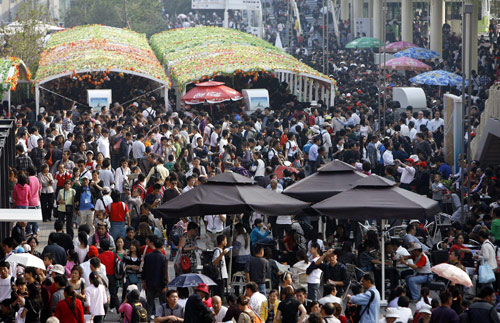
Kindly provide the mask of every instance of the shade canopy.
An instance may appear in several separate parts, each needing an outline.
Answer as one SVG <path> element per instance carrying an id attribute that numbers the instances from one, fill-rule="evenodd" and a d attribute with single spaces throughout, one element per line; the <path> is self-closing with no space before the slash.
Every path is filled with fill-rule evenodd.
<path id="1" fill-rule="evenodd" d="M 215 104 L 223 102 L 232 100 L 233 101 L 241 100 L 243 98 L 241 93 L 227 86 L 222 82 L 207 81 L 202 83 L 196 84 L 196 86 L 186 93 L 182 99 L 186 103 L 192 105 L 207 103 L 211 104 Z"/>
<path id="2" fill-rule="evenodd" d="M 415 59 L 432 59 L 439 58 L 440 54 L 432 50 L 424 48 L 416 47 L 412 47 L 414 48 L 408 48 L 404 50 L 398 52 L 394 54 L 394 57 L 409 57 Z"/>
<path id="3" fill-rule="evenodd" d="M 253 211 L 267 215 L 288 215 L 295 214 L 308 207 L 309 204 L 281 194 L 263 188 L 255 184 L 253 180 L 238 174 L 229 172 L 221 174 L 209 179 L 206 183 L 198 186 L 165 203 L 154 210 L 155 214 L 175 217 L 186 216 L 196 216 L 218 214 L 235 214 Z"/>
<path id="4" fill-rule="evenodd" d="M 385 69 L 398 70 L 403 70 L 424 71 L 428 71 L 432 69 L 432 67 L 418 60 L 412 58 L 406 57 L 398 57 L 379 64 L 379 68 Z"/>
<path id="5" fill-rule="evenodd" d="M 366 175 L 358 172 L 350 165 L 339 160 L 335 160 L 318 169 L 318 172 L 290 186 L 283 191 L 282 193 L 303 201 L 314 203 L 324 200 L 330 197 L 350 189 L 353 188 L 355 183 Z"/>
<path id="6" fill-rule="evenodd" d="M 349 49 L 360 48 L 377 48 L 381 46 L 381 42 L 379 39 L 371 37 L 362 37 L 353 40 L 347 44 L 346 44 L 345 48 L 351 48 Z"/>
<path id="7" fill-rule="evenodd" d="M 385 51 L 389 53 L 393 53 L 397 52 L 410 48 L 418 47 L 418 46 L 412 43 L 403 41 L 398 41 L 400 42 L 394 42 L 389 44 L 385 46 Z"/>
<path id="8" fill-rule="evenodd" d="M 462 87 L 462 77 L 456 74 L 443 70 L 434 70 L 424 73 L 420 74 L 410 79 L 411 82 L 420 84 L 440 86 L 445 86 Z M 465 83 L 467 86 L 468 82 L 466 79 Z"/>
<path id="9" fill-rule="evenodd" d="M 371 175 L 357 181 L 353 188 L 327 199 L 312 206 L 313 209 L 324 215 L 332 216 L 336 218 L 356 220 L 377 219 L 400 219 L 404 218 L 409 219 L 420 218 L 426 216 L 433 216 L 441 211 L 437 202 L 424 196 L 397 187 L 395 182 L 386 179 L 376 175 Z"/>

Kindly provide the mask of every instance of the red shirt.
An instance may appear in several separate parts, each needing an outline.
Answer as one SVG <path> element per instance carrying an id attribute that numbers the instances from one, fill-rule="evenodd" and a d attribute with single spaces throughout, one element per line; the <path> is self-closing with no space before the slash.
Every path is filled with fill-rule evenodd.
<path id="1" fill-rule="evenodd" d="M 103 264 L 105 265 L 106 269 L 106 274 L 109 275 L 114 275 L 115 273 L 115 254 L 111 251 L 106 251 L 102 253 L 98 256 L 98 257 Z"/>
<path id="2" fill-rule="evenodd" d="M 129 212 L 129 209 L 126 203 L 120 202 L 114 202 L 106 207 L 106 212 L 109 216 L 109 220 L 112 222 L 124 222 L 125 220 L 125 214 Z"/>
<path id="3" fill-rule="evenodd" d="M 67 171 L 66 170 L 64 174 L 60 174 L 58 170 L 55 175 L 55 179 L 57 182 L 57 187 L 63 188 L 65 184 L 65 181 L 71 179 L 71 174 Z"/>
<path id="4" fill-rule="evenodd" d="M 145 244 L 144 247 L 143 245 L 140 250 L 141 256 L 144 252 L 145 248 L 146 250 L 146 255 L 153 252 L 153 251 L 157 249 L 149 248 L 146 249 L 146 246 Z M 166 255 L 166 253 L 163 247 L 160 251 L 165 255 Z"/>
<path id="5" fill-rule="evenodd" d="M 59 319 L 60 323 L 80 323 L 85 322 L 83 306 L 79 299 L 75 299 L 75 306 L 72 310 L 73 304 L 73 300 L 70 298 L 66 298 L 66 299 L 59 301 L 56 307 L 55 316 Z"/>

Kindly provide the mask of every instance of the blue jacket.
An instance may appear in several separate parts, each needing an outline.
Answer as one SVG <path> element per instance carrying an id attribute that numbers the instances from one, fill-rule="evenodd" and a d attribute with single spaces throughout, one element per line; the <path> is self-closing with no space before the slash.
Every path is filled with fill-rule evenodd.
<path id="1" fill-rule="evenodd" d="M 360 319 L 360 323 L 376 323 L 379 321 L 380 299 L 380 295 L 378 291 L 374 285 L 368 290 L 362 294 L 355 295 L 351 297 L 351 302 L 358 305 L 362 305 L 361 312 L 363 314 Z M 372 295 L 372 291 L 374 294 L 374 298 L 367 310 L 365 310 L 366 305 L 367 306 Z"/>
<path id="2" fill-rule="evenodd" d="M 267 231 L 263 234 L 258 227 L 255 227 L 252 231 L 250 235 L 252 245 L 253 245 L 266 238 L 269 234 L 270 233 L 269 230 L 265 230 Z"/>

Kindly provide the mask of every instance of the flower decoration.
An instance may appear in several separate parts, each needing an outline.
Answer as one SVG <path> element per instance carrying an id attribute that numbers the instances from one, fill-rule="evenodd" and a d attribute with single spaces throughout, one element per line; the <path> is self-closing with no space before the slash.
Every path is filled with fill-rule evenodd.
<path id="1" fill-rule="evenodd" d="M 41 55 L 36 81 L 39 82 L 54 75 L 65 74 L 72 74 L 77 80 L 84 80 L 94 85 L 101 85 L 105 80 L 109 72 L 114 71 L 121 73 L 128 71 L 146 75 L 163 83 L 170 83 L 160 63 L 149 46 L 146 36 L 129 30 L 98 25 L 89 25 L 87 26 L 80 26 L 62 31 L 55 34 L 50 38 L 45 50 Z"/>
<path id="2" fill-rule="evenodd" d="M 0 88 L 0 96 L 6 91 L 16 91 L 19 79 L 20 79 L 21 70 L 23 68 L 26 80 L 30 80 L 32 75 L 28 68 L 20 58 L 16 57 L 10 57 L 6 58 L 0 58 L 0 81 L 3 85 Z"/>
<path id="3" fill-rule="evenodd" d="M 194 27 L 196 28 L 176 29 L 151 36 L 151 46 L 158 57 L 167 68 L 169 75 L 178 85 L 182 87 L 191 82 L 197 82 L 209 79 L 219 75 L 241 76 L 248 77 L 255 83 L 259 77 L 273 77 L 275 70 L 285 70 L 297 73 L 305 73 L 328 79 L 328 77 L 322 74 L 267 42 L 252 35 L 235 30 L 216 27 Z"/>

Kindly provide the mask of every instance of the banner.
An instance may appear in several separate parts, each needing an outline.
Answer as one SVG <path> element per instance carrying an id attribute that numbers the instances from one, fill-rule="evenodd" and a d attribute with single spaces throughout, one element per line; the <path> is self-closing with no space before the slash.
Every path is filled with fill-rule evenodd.
<path id="1" fill-rule="evenodd" d="M 443 100 L 444 107 L 443 111 L 444 125 L 444 151 L 445 161 L 453 168 L 456 173 L 459 169 L 459 165 L 458 163 L 459 157 L 462 153 L 462 149 L 464 138 L 462 130 L 463 121 L 462 98 L 451 94 L 445 94 Z"/>

